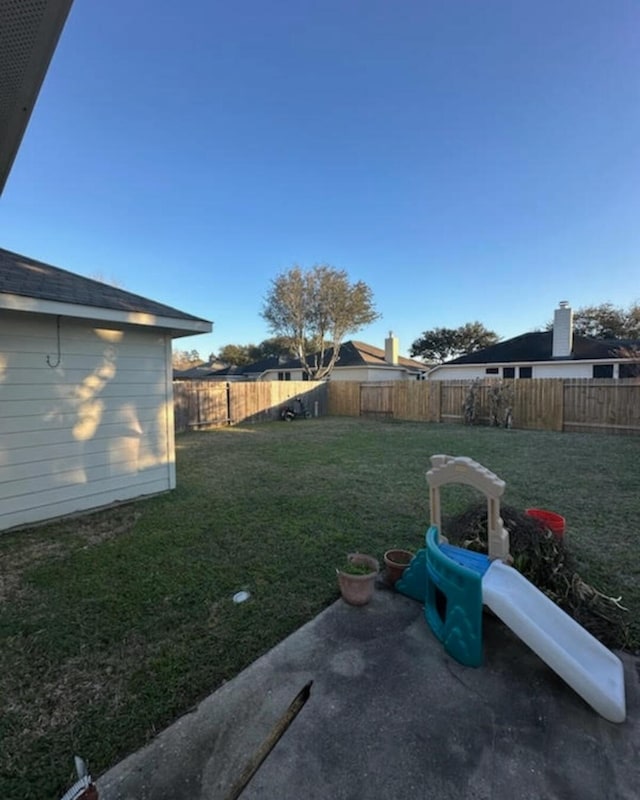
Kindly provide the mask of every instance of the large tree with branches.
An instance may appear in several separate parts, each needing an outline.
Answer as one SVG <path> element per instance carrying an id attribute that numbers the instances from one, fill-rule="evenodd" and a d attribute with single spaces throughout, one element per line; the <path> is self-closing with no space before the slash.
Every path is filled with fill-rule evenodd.
<path id="1" fill-rule="evenodd" d="M 357 331 L 380 316 L 375 309 L 371 288 L 362 281 L 351 283 L 345 271 L 323 264 L 305 270 L 297 265 L 276 277 L 272 282 L 264 303 L 262 315 L 275 335 L 285 337 L 289 340 L 306 373 L 311 380 L 317 380 L 327 377 L 331 372 L 337 360 L 341 343 L 346 335 Z"/>
<path id="2" fill-rule="evenodd" d="M 601 339 L 623 339 L 640 340 L 640 303 L 636 302 L 631 304 L 628 308 L 618 307 L 608 302 L 597 305 L 580 307 L 573 312 L 573 330 L 578 335 Z M 553 328 L 552 322 L 547 325 L 548 330 Z"/>
<path id="3" fill-rule="evenodd" d="M 441 327 L 426 331 L 417 339 L 412 344 L 410 353 L 412 357 L 419 357 L 428 363 L 443 363 L 453 358 L 485 348 L 498 342 L 500 337 L 494 332 L 487 329 L 480 322 L 474 321 L 454 329 Z"/>

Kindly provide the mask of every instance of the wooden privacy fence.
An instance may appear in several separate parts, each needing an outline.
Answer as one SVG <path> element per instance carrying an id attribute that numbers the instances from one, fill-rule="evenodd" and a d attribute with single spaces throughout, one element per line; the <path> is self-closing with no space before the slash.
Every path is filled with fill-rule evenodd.
<path id="1" fill-rule="evenodd" d="M 327 411 L 327 383 L 314 383 L 295 381 L 228 382 L 193 380 L 193 381 L 173 381 L 175 431 L 179 432 L 208 426 L 265 421 L 280 418 L 281 408 L 299 396 L 312 415 L 325 415 Z"/>
<path id="2" fill-rule="evenodd" d="M 640 378 L 624 379 L 523 379 L 503 382 L 510 399 L 512 426 L 516 428 L 579 432 L 600 431 L 619 434 L 640 433 Z M 328 387 L 328 414 L 333 415 L 362 416 L 437 422 L 463 422 L 465 401 L 473 382 L 477 392 L 477 421 L 481 424 L 490 424 L 490 391 L 497 386 L 495 381 L 458 381 L 402 381 L 382 383 L 329 382 Z"/>

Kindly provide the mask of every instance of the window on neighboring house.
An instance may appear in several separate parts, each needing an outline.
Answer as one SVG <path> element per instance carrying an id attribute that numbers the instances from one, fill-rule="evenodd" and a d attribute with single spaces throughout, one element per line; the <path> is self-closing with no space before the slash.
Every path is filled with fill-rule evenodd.
<path id="1" fill-rule="evenodd" d="M 309 374 L 305 371 L 303 371 L 302 376 L 302 381 L 309 381 L 310 379 Z"/>
<path id="2" fill-rule="evenodd" d="M 281 381 L 290 381 L 291 379 L 291 373 L 288 371 L 284 372 L 280 371 L 282 372 L 278 372 L 278 380 Z"/>
<path id="3" fill-rule="evenodd" d="M 619 378 L 633 378 L 640 377 L 640 362 L 635 362 L 637 363 L 621 364 L 619 366 Z"/>
<path id="4" fill-rule="evenodd" d="M 593 365 L 593 378 L 613 378 L 613 364 L 600 364 L 598 365 Z"/>
<path id="5" fill-rule="evenodd" d="M 523 379 L 526 378 L 532 379 L 532 367 L 519 367 L 519 378 Z"/>
<path id="6" fill-rule="evenodd" d="M 486 374 L 499 374 L 499 368 L 497 367 L 487 367 L 485 370 Z"/>
<path id="7" fill-rule="evenodd" d="M 503 367 L 503 378 L 507 379 L 511 379 L 515 378 L 515 367 Z"/>

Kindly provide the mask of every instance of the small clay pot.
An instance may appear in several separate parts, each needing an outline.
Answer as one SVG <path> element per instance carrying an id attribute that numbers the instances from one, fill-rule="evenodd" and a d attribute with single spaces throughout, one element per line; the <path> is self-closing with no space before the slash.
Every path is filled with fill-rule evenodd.
<path id="1" fill-rule="evenodd" d="M 338 582 L 343 600 L 351 605 L 360 606 L 367 604 L 372 598 L 375 586 L 375 581 L 380 568 L 377 560 L 371 556 L 358 553 L 352 553 L 347 556 L 348 561 L 355 564 L 361 564 L 370 567 L 371 571 L 367 574 L 355 575 L 336 569 Z"/>
<path id="2" fill-rule="evenodd" d="M 411 551 L 400 549 L 392 549 L 385 552 L 384 557 L 386 572 L 386 578 L 388 583 L 393 587 L 398 580 L 402 577 L 404 571 L 411 561 L 414 555 Z"/>

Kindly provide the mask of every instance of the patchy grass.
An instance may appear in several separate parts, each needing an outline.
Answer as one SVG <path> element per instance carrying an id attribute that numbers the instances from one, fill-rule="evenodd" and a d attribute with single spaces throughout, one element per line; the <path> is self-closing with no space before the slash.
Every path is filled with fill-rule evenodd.
<path id="1" fill-rule="evenodd" d="M 640 502 L 636 489 L 638 439 L 330 418 L 186 434 L 177 438 L 178 488 L 172 493 L 115 509 L 0 536 L 0 798 L 58 798 L 72 781 L 72 755 L 83 755 L 96 775 L 134 749 L 338 597 L 334 568 L 351 551 L 369 552 L 380 559 L 387 548 L 419 549 L 429 520 L 425 472 L 434 453 L 471 456 L 507 481 L 505 502 L 517 508 L 542 507 L 562 513 L 567 519 L 566 540 L 582 577 L 602 592 L 618 597 L 629 610 L 633 648 L 640 644 L 640 565 L 637 530 Z M 462 512 L 476 497 L 463 487 L 444 487 L 443 504 L 447 515 Z M 251 592 L 251 601 L 235 606 L 230 597 L 241 588 Z"/>

